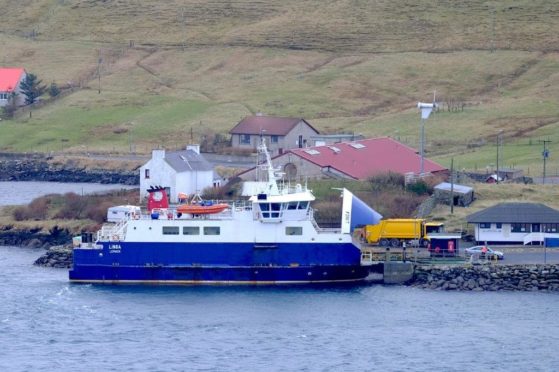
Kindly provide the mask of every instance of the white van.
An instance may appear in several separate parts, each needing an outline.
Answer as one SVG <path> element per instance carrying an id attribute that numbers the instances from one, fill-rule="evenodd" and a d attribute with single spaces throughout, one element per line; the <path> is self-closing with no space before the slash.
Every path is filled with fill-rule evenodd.
<path id="1" fill-rule="evenodd" d="M 134 214 L 139 216 L 141 211 L 140 207 L 131 205 L 119 205 L 121 206 L 116 206 L 108 208 L 107 213 L 107 222 L 118 222 L 124 219 L 128 219 L 129 217 Z"/>

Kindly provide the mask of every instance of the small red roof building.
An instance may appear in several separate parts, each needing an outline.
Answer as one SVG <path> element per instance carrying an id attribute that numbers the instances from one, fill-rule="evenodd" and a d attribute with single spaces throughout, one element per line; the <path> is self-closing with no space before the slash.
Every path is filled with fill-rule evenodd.
<path id="1" fill-rule="evenodd" d="M 21 81 L 25 78 L 26 74 L 25 70 L 22 68 L 0 68 L 0 107 L 7 106 L 10 102 L 11 96 L 12 98 L 12 93 L 16 93 L 15 104 L 18 106 L 24 104 L 24 97 L 20 92 L 20 85 Z"/>
<path id="2" fill-rule="evenodd" d="M 18 86 L 20 82 L 25 76 L 25 70 L 22 68 L 0 68 L 0 92 L 8 93 L 12 93 Z"/>
<path id="3" fill-rule="evenodd" d="M 284 171 L 289 178 L 299 177 L 303 176 L 312 178 L 333 177 L 363 180 L 375 175 L 390 172 L 402 174 L 413 173 L 418 174 L 420 167 L 420 155 L 417 154 L 416 150 L 389 137 L 381 137 L 348 142 L 338 143 L 331 145 L 292 149 L 285 153 L 274 158 L 273 163 Z M 448 173 L 448 169 L 437 163 L 424 157 L 424 173 L 443 174 Z M 239 174 L 243 179 L 251 180 L 253 170 L 252 169 Z"/>

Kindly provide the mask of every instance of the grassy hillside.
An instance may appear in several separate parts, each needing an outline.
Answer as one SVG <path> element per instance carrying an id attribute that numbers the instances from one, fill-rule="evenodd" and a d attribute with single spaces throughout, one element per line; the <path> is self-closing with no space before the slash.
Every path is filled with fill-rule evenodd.
<path id="1" fill-rule="evenodd" d="M 548 174 L 558 172 L 553 159 L 559 152 L 559 21 L 559 4 L 547 1 L 471 1 L 460 5 L 450 1 L 270 1 L 111 1 L 45 0 L 10 2 L 1 0 L 0 66 L 23 66 L 47 82 L 73 88 L 72 93 L 29 114 L 26 110 L 12 120 L 0 122 L 0 151 L 145 152 L 158 145 L 175 148 L 215 133 L 225 133 L 243 116 L 259 112 L 273 115 L 302 116 L 324 133 L 349 131 L 370 136 L 392 136 L 414 147 L 418 147 L 419 117 L 415 104 L 419 100 L 430 101 L 435 90 L 443 109 L 426 122 L 427 155 L 449 167 L 452 156 L 458 169 L 484 169 L 495 165 L 495 139 L 500 130 L 503 134 L 502 165 L 523 167 L 533 175 L 541 173 L 541 139 L 551 139 Z M 460 105 L 459 112 L 447 112 L 447 101 Z"/>

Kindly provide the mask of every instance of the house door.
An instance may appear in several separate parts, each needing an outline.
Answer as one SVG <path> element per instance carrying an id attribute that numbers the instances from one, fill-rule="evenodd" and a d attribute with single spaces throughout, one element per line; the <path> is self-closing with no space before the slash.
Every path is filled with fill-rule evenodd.
<path id="1" fill-rule="evenodd" d="M 532 232 L 540 232 L 540 224 L 532 224 Z"/>

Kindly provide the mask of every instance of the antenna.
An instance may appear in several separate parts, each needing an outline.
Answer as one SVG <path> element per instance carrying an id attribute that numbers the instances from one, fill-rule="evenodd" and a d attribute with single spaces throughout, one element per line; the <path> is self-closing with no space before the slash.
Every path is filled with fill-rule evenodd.
<path id="1" fill-rule="evenodd" d="M 433 103 L 429 103 L 417 102 L 417 106 L 421 111 L 420 135 L 420 170 L 419 174 L 420 178 L 424 171 L 424 151 L 425 135 L 425 131 L 424 127 L 425 125 L 425 121 L 430 115 L 433 109 L 438 106 L 434 100 Z M 434 95 L 435 98 L 435 92 Z"/>

